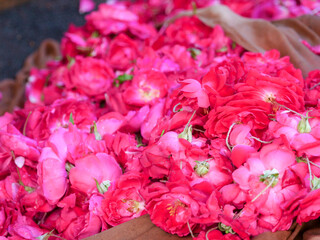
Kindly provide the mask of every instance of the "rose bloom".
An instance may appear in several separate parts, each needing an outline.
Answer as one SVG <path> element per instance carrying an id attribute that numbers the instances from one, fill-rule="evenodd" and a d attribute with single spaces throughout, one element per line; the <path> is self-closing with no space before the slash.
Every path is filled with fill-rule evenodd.
<path id="1" fill-rule="evenodd" d="M 110 181 L 111 188 L 114 188 L 115 181 L 119 178 L 122 173 L 121 169 L 119 165 L 113 157 L 105 153 L 98 153 L 96 154 L 90 154 L 82 158 L 75 161 L 75 167 L 70 170 L 69 177 L 71 184 L 73 188 L 81 192 L 89 194 L 97 190 L 97 184 L 102 184 L 106 181 Z"/>
<path id="2" fill-rule="evenodd" d="M 317 189 L 312 191 L 301 201 L 299 209 L 299 214 L 297 220 L 298 223 L 301 224 L 304 222 L 308 222 L 312 220 L 317 219 L 320 215 L 320 189 Z"/>
<path id="3" fill-rule="evenodd" d="M 18 214 L 16 221 L 9 226 L 8 229 L 10 235 L 13 236 L 11 239 L 36 239 L 45 233 L 43 229 L 39 228 L 39 227 L 32 219 L 22 215 Z"/>
<path id="4" fill-rule="evenodd" d="M 60 159 L 54 151 L 51 148 L 47 147 L 42 150 L 37 169 L 38 175 L 38 183 L 41 188 L 43 192 L 43 196 L 47 199 L 50 204 L 56 204 L 59 200 L 65 194 L 67 187 L 67 173 L 65 169 L 65 159 Z"/>
<path id="5" fill-rule="evenodd" d="M 75 59 L 75 63 L 71 66 L 68 77 L 65 81 L 67 88 L 71 89 L 75 87 L 77 91 L 83 94 L 90 96 L 96 96 L 105 93 L 111 85 L 112 81 L 113 81 L 114 75 L 112 68 L 110 68 L 106 62 L 102 60 L 89 57 L 85 58 L 78 56 Z"/>
<path id="6" fill-rule="evenodd" d="M 117 69 L 124 70 L 128 69 L 129 67 L 133 66 L 134 62 L 137 58 L 138 54 L 137 44 L 126 35 L 124 34 L 120 34 L 112 40 L 107 57 L 108 61 L 112 67 Z"/>
<path id="7" fill-rule="evenodd" d="M 144 200 L 140 194 L 140 190 L 146 185 L 148 179 L 147 175 L 133 171 L 129 171 L 122 175 L 118 181 L 116 190 L 112 191 L 108 191 L 104 194 L 104 198 L 102 202 L 102 208 L 104 212 L 104 218 L 106 222 L 112 226 L 115 226 L 132 219 L 140 216 L 146 214 L 145 204 Z"/>
<path id="8" fill-rule="evenodd" d="M 4 202 L 2 203 L 0 203 L 0 235 L 2 236 L 6 236 L 8 233 L 8 226 L 13 222 L 16 220 L 18 214 L 14 208 L 13 204 L 12 204 Z"/>
<path id="9" fill-rule="evenodd" d="M 199 206 L 198 202 L 192 199 L 191 196 L 181 193 L 167 193 L 158 198 L 152 199 L 147 206 L 148 212 L 150 215 L 151 221 L 157 226 L 161 228 L 167 232 L 172 234 L 176 234 L 181 237 L 190 234 L 187 223 L 188 221 L 192 229 L 196 224 L 189 222 L 193 215 L 197 215 L 199 210 Z"/>
<path id="10" fill-rule="evenodd" d="M 115 226 L 140 216 L 146 214 L 144 199 L 141 196 L 138 191 L 135 187 L 130 187 L 123 189 L 117 189 L 114 191 L 107 191 L 104 199 L 102 203 L 102 207 L 105 214 L 104 218 L 106 222 L 112 226 Z"/>
<path id="11" fill-rule="evenodd" d="M 158 71 L 152 70 L 148 70 L 150 71 L 137 72 L 132 80 L 132 85 L 126 88 L 125 92 L 123 94 L 123 100 L 129 105 L 138 106 L 142 106 L 153 103 L 156 99 L 166 97 L 168 90 L 168 80 L 166 76 L 162 73 Z"/>
<path id="12" fill-rule="evenodd" d="M 132 12 L 128 10 L 123 5 L 99 4 L 99 10 L 95 11 L 90 14 L 86 16 L 87 24 L 98 30 L 101 34 L 106 35 L 113 33 L 117 34 L 128 29 L 128 25 L 133 22 L 137 22 L 139 19 L 137 15 Z"/>

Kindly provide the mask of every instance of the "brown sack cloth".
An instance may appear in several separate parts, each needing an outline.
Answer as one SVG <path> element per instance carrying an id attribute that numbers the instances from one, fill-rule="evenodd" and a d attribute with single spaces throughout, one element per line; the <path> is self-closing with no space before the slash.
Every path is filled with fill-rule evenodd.
<path id="1" fill-rule="evenodd" d="M 103 232 L 90 237 L 85 240 L 180 240 L 178 239 L 187 240 L 193 240 L 190 236 L 181 238 L 176 235 L 172 235 L 165 232 L 159 228 L 154 225 L 151 221 L 148 214 L 129 221 Z M 286 231 L 279 231 L 274 233 L 266 232 L 260 235 L 253 238 L 253 240 L 320 240 L 320 228 L 315 228 L 320 226 L 320 220 L 315 220 L 304 224 L 301 226 L 298 224 L 294 224 L 290 230 Z"/>
<path id="2" fill-rule="evenodd" d="M 99 234 L 86 238 L 86 240 L 180 240 L 178 239 L 185 240 L 192 240 L 192 237 L 185 237 L 181 238 L 176 235 L 172 235 L 167 233 L 161 229 L 155 226 L 151 221 L 149 215 L 145 215 L 138 218 L 134 219 L 112 228 Z"/>
<path id="3" fill-rule="evenodd" d="M 45 68 L 48 61 L 53 60 L 61 56 L 59 44 L 56 40 L 48 39 L 43 41 L 37 51 L 36 51 L 27 58 L 22 69 L 16 74 L 16 80 L 8 79 L 4 80 L 0 82 L 0 91 L 2 95 L 2 99 L 0 101 L 0 116 L 7 112 L 13 111 L 16 106 L 22 107 L 24 100 L 24 87 L 30 72 L 33 67 L 40 68 Z"/>
<path id="4" fill-rule="evenodd" d="M 223 5 L 213 5 L 209 7 L 196 10 L 196 14 L 201 21 L 205 24 L 212 27 L 218 24 L 222 27 L 227 36 L 247 50 L 253 52 L 260 52 L 262 53 L 268 50 L 275 49 L 280 51 L 281 56 L 290 56 L 290 60 L 294 65 L 297 68 L 301 69 L 304 77 L 306 77 L 311 70 L 320 69 L 320 57 L 309 50 L 300 40 L 305 40 L 313 46 L 320 45 L 320 16 L 306 15 L 295 18 L 272 21 L 268 21 L 260 19 L 252 19 L 243 17 L 235 13 L 227 7 Z M 183 16 L 190 16 L 194 15 L 194 11 L 183 11 L 168 21 L 171 22 L 176 19 Z"/>
<path id="5" fill-rule="evenodd" d="M 211 27 L 217 24 L 221 25 L 225 32 L 231 39 L 250 51 L 257 52 L 262 52 L 272 49 L 278 49 L 282 56 L 290 56 L 292 62 L 296 67 L 301 69 L 305 77 L 311 69 L 320 69 L 320 57 L 314 54 L 299 41 L 306 40 L 312 45 L 320 45 L 320 18 L 315 16 L 303 16 L 293 19 L 287 19 L 270 22 L 263 20 L 255 20 L 242 17 L 234 13 L 225 6 L 216 5 L 206 8 L 197 10 L 197 14 L 200 20 Z M 59 44 L 49 39 L 43 43 L 38 51 L 29 56 L 22 70 L 17 74 L 16 81 L 5 81 L 0 83 L 0 90 L 3 95 L 3 100 L 0 101 L 0 115 L 7 111 L 12 111 L 16 105 L 22 106 L 23 101 L 24 85 L 28 76 L 31 67 L 36 67 L 40 68 L 45 67 L 47 61 L 60 56 L 59 48 Z M 175 235 L 171 235 L 152 224 L 148 214 L 110 229 L 94 236 L 87 238 L 89 240 L 170 240 L 181 239 Z M 314 221 L 301 226 L 296 224 L 288 231 L 280 231 L 276 233 L 265 233 L 253 238 L 256 240 L 291 240 L 295 239 L 312 240 L 320 240 L 320 229 L 314 228 L 320 226 L 319 221 Z M 174 18 L 193 15 L 192 11 L 185 11 Z M 191 240 L 190 236 L 182 239 Z"/>

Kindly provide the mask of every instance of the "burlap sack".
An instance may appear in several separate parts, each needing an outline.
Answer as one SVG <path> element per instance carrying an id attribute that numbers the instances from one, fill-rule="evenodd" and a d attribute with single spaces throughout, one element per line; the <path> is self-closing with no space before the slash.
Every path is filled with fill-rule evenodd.
<path id="1" fill-rule="evenodd" d="M 200 20 L 209 26 L 220 25 L 231 39 L 250 51 L 257 52 L 262 52 L 272 49 L 278 49 L 282 56 L 290 56 L 292 62 L 296 67 L 301 69 L 304 76 L 307 76 L 308 72 L 315 69 L 320 69 L 320 57 L 311 52 L 307 47 L 301 43 L 301 40 L 306 40 L 312 45 L 320 45 L 320 18 L 315 16 L 303 16 L 293 19 L 287 19 L 269 22 L 264 20 L 255 20 L 242 17 L 234 13 L 225 6 L 216 5 L 206 8 L 197 10 L 197 14 Z M 60 56 L 59 44 L 52 40 L 45 40 L 37 51 L 28 57 L 22 70 L 18 72 L 15 81 L 11 80 L 5 80 L 0 83 L 0 90 L 3 94 L 3 98 L 0 102 L 0 115 L 7 111 L 12 111 L 15 106 L 23 106 L 24 86 L 30 70 L 33 67 L 44 68 L 47 61 Z M 166 233 L 151 223 L 148 214 L 139 218 L 130 221 L 91 237 L 87 240 L 169 240 L 180 239 L 178 236 L 172 235 Z M 319 221 L 313 221 L 302 226 L 296 224 L 288 231 L 281 231 L 274 233 L 265 233 L 254 238 L 254 240 L 301 240 L 320 240 L 320 226 Z M 194 13 L 190 11 L 184 11 L 170 21 L 182 16 L 190 16 Z M 190 237 L 186 237 L 182 239 L 193 239 Z"/>
<path id="2" fill-rule="evenodd" d="M 23 67 L 16 75 L 15 80 L 9 79 L 4 80 L 0 82 L 0 91 L 2 95 L 2 99 L 0 101 L 0 115 L 4 114 L 5 112 L 9 112 L 13 111 L 15 107 L 22 107 L 24 102 L 24 87 L 30 72 L 33 67 L 40 68 L 45 68 L 48 61 L 53 60 L 61 56 L 59 44 L 56 40 L 48 39 L 43 41 L 37 51 L 33 53 L 26 59 Z"/>

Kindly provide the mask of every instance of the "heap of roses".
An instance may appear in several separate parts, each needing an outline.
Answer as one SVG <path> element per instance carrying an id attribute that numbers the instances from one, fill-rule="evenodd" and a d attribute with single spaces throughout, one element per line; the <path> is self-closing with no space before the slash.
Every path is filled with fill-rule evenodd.
<path id="1" fill-rule="evenodd" d="M 150 1 L 148 9 L 144 3 L 100 5 L 99 10 L 86 16 L 87 23 L 82 27 L 71 26 L 62 41 L 62 59 L 49 63 L 46 69 L 32 69 L 26 89 L 25 108 L 0 116 L 0 239 L 81 239 L 95 234 L 132 219 L 148 213 L 153 223 L 169 233 L 183 236 L 191 234 L 195 239 L 247 239 L 267 231 L 287 230 L 295 222 L 307 222 L 320 216 L 320 87 L 320 70 L 313 71 L 304 80 L 300 70 L 293 67 L 288 57 L 280 58 L 278 51 L 272 50 L 264 54 L 247 52 L 224 35 L 220 26 L 210 28 L 202 24 L 196 16 L 180 18 L 168 26 L 156 29 L 152 22 L 155 18 L 165 18 L 164 2 Z M 177 10 L 178 1 L 173 3 L 172 12 Z M 314 8 L 301 5 L 301 9 L 315 9 Z"/>

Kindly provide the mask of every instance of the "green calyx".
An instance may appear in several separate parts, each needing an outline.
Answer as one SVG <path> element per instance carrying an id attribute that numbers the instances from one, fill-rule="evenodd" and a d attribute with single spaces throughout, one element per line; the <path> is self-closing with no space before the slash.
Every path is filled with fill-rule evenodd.
<path id="1" fill-rule="evenodd" d="M 129 81 L 133 79 L 133 75 L 129 74 L 122 74 L 124 75 L 119 75 L 115 80 L 114 78 L 113 84 L 115 87 L 119 87 L 120 85 L 126 81 Z"/>
<path id="2" fill-rule="evenodd" d="M 190 125 L 190 123 L 192 119 L 196 112 L 196 110 L 195 110 L 192 115 L 185 127 L 183 131 L 183 132 L 178 135 L 178 138 L 183 138 L 190 142 L 191 144 L 192 140 L 192 125 Z"/>
<path id="3" fill-rule="evenodd" d="M 308 117 L 308 113 L 306 113 L 306 117 L 304 117 L 300 120 L 298 124 L 297 129 L 299 132 L 300 133 L 309 133 L 311 132 L 311 128 L 310 124 L 308 120 L 311 117 Z"/>
<path id="4" fill-rule="evenodd" d="M 102 140 L 102 136 L 101 135 L 98 131 L 97 126 L 95 121 L 94 120 L 93 126 L 91 128 L 91 133 L 94 133 L 96 141 L 97 140 Z"/>
<path id="5" fill-rule="evenodd" d="M 192 58 L 194 59 L 198 58 L 196 57 L 201 54 L 201 50 L 200 50 L 196 48 L 188 48 L 187 51 L 189 51 L 191 55 Z"/>
<path id="6" fill-rule="evenodd" d="M 231 227 L 232 226 L 228 226 L 220 222 L 218 225 L 218 227 L 221 232 L 225 232 L 226 234 L 231 233 L 231 234 L 235 234 L 235 233 Z"/>
<path id="7" fill-rule="evenodd" d="M 273 169 L 271 170 L 267 170 L 263 171 L 263 173 L 264 174 L 260 175 L 259 179 L 260 181 L 266 183 L 264 184 L 269 185 L 272 181 L 271 187 L 273 187 L 278 183 L 279 173 L 277 169 Z"/>
<path id="8" fill-rule="evenodd" d="M 69 122 L 72 123 L 74 126 L 74 121 L 72 112 L 70 113 Z"/>
<path id="9" fill-rule="evenodd" d="M 101 194 L 103 194 L 109 190 L 107 189 L 111 186 L 111 182 L 110 180 L 106 180 L 99 184 L 98 180 L 96 179 L 94 179 L 96 183 L 96 186 L 98 190 Z"/>
<path id="10" fill-rule="evenodd" d="M 198 176 L 202 177 L 203 176 L 207 174 L 209 170 L 210 166 L 208 162 L 206 161 L 196 161 L 197 163 L 194 168 L 194 170 Z"/>

